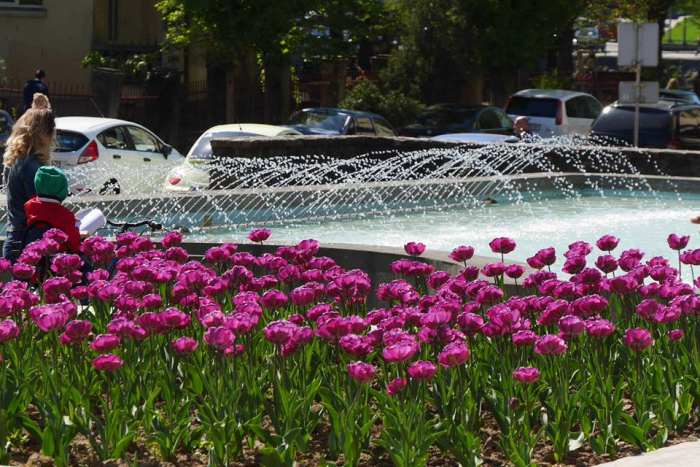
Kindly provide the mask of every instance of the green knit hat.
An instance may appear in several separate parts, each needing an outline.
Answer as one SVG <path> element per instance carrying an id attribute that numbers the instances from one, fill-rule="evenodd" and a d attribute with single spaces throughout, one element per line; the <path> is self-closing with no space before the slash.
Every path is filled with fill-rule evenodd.
<path id="1" fill-rule="evenodd" d="M 66 174 L 59 168 L 51 166 L 42 166 L 37 171 L 34 180 L 35 188 L 38 195 L 43 195 L 56 198 L 62 202 L 68 195 L 68 182 Z"/>

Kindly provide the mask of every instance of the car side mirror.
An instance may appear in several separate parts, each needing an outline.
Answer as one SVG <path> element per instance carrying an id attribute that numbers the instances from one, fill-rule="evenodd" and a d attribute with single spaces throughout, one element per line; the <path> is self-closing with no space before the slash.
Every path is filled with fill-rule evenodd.
<path id="1" fill-rule="evenodd" d="M 162 153 L 165 158 L 166 158 L 172 153 L 173 147 L 168 145 L 164 145 L 162 148 Z"/>

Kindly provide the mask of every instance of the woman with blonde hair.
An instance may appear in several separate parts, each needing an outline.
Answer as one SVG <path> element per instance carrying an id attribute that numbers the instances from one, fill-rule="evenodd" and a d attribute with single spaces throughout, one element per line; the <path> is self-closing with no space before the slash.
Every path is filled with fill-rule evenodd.
<path id="1" fill-rule="evenodd" d="M 7 201 L 8 223 L 6 239 L 3 246 L 3 257 L 15 263 L 23 248 L 23 242 L 27 226 L 27 219 L 24 208 L 25 203 L 36 194 L 34 180 L 36 173 L 41 166 L 51 165 L 51 155 L 53 142 L 55 134 L 55 119 L 48 100 L 43 94 L 35 94 L 33 106 L 18 119 L 7 142 L 3 159 L 4 166 L 4 179 Z"/>

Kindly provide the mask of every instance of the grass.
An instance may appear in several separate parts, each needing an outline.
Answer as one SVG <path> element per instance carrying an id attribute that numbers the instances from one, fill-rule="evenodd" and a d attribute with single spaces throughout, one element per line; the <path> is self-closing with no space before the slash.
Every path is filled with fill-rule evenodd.
<path id="1" fill-rule="evenodd" d="M 699 37 L 700 37 L 700 19 L 692 18 L 677 24 L 670 30 L 666 32 L 663 39 L 663 43 L 668 44 L 683 44 L 684 27 L 687 27 L 686 32 L 685 30 L 686 43 L 690 45 L 696 45 Z M 687 21 L 687 26 L 683 23 Z"/>

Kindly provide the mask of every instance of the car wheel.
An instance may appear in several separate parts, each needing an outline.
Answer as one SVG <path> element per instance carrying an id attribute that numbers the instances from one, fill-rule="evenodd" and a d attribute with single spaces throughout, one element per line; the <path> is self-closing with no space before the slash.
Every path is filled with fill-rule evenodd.
<path id="1" fill-rule="evenodd" d="M 109 194 L 117 195 L 121 193 L 121 188 L 119 182 L 115 179 L 109 179 L 102 187 L 99 192 L 100 195 L 111 195 Z"/>

